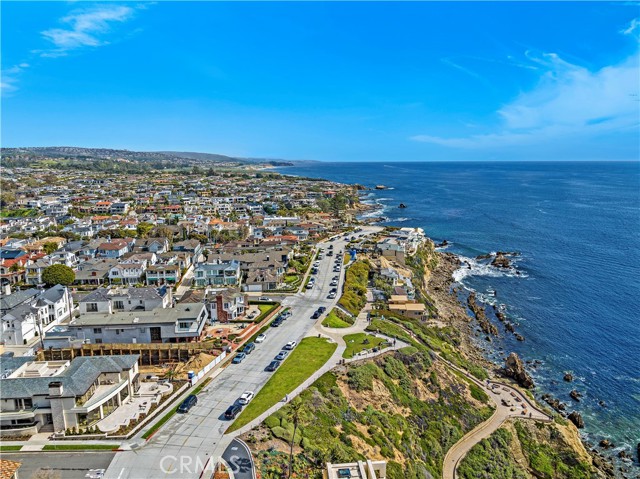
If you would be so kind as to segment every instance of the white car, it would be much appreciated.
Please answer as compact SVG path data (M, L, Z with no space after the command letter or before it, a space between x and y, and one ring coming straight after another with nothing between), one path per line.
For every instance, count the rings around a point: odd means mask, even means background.
M271 301L270 297L262 296L257 300L267 302Z
M295 341L290 341L285 345L283 349L285 350L289 350L289 351L294 349L297 344L297 342Z
M247 391L242 394L238 400L238 404L244 405L248 404L254 396L254 393L251 391Z
M306 286L306 289L312 289L314 285L314 283L313 282L309 282Z
M254 342L257 343L261 343L265 341L266 337L266 335L265 334L261 334L257 336Z
M336 294L335 292L331 292L330 294L329 292L328 299L334 299L336 298Z

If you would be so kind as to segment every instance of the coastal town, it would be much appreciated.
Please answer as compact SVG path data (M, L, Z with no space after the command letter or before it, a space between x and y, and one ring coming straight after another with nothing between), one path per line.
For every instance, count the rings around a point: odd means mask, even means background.
M525 470L537 477L616 477L608 462L583 447L578 432L583 417L560 409L557 400L541 406L530 391L534 385L521 360L512 352L500 372L481 356L469 338L499 333L473 298L466 309L456 296L452 277L460 262L433 243L419 227L386 228L362 217L370 207L361 200L366 187L273 172L274 163L223 158L205 160L159 154L142 161L134 153L88 152L66 151L51 155L46 151L11 151L3 157L0 230L0 431L3 469L19 478L259 478L304 477L390 479L433 477L472 478L483 459L493 467L486 477L530 477L501 475L501 471ZM492 456L488 443L519 444L519 456ZM495 267L509 267L502 253ZM549 476L549 463L562 475Z

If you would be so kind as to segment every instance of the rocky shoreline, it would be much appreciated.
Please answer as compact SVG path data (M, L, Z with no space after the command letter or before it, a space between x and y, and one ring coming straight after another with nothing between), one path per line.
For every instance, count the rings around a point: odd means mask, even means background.
M439 256L438 266L430 275L427 286L430 291L442 318L447 318L449 324L460 333L460 343L459 348L466 357L474 362L487 368L492 376L510 379L527 390L534 387L533 381L525 369L523 361L516 353L512 353L506 358L504 367L500 367L486 358L484 354L487 350L475 344L472 338L477 336L472 318L467 312L467 308L472 312L480 328L490 342L492 336L498 336L497 327L487 317L482 303L478 303L474 293L469 294L466 305L461 300L452 274L462 266L462 261L455 254L444 252L436 252ZM581 438L582 445L591 458L593 466L606 478L626 477L638 477L625 475L629 471L622 467L616 468L610 458L605 456L591 444ZM584 428L584 420L577 411L567 412L567 405L546 393L541 399L556 412L570 421L578 429ZM505 324L506 330L515 334L518 340L517 334L502 312L495 310L496 317ZM617 456L623 459L631 459L631 454L623 451ZM605 450L610 449L612 444L600 442L599 447ZM494 259L499 256L505 259L514 253L504 253L500 255L496 254ZM580 393L576 392L571 397L576 401L580 401ZM565 374L565 380L570 381L573 376ZM638 453L640 461L640 443Z

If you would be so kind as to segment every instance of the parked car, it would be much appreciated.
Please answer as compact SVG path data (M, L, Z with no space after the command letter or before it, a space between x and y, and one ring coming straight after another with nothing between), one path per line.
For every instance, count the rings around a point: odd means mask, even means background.
M271 372L275 371L280 365L281 364L280 361L274 360L269 363L270 364L266 367L266 371Z
M196 403L197 405L197 396L193 395L189 395L180 405L177 410L177 413L183 413L181 414L187 413Z
M271 327L278 327L282 324L283 320L281 319L276 319L271 323Z
M276 355L275 360L281 361L285 359L288 355L289 354L288 351L282 350Z
M317 311L316 311L312 314L311 319L318 319L320 317L320 313Z
M297 343L297 341L290 341L284 346L284 350L292 350L296 347Z
M337 295L335 292L330 292L328 296L326 297L329 299L335 299Z
M264 302L268 302L272 301L272 299L268 297L264 296L260 296L262 297L259 297L258 301Z
M266 338L266 336L263 332L263 334L258 335L255 340L255 343L259 343L257 344L264 342Z
M332 250L333 249L333 245L329 245L328 248L328 249ZM333 237L332 240L333 242Z
M238 400L238 404L244 405L248 404L254 396L254 393L251 391L247 391L242 394Z
M338 285L338 281L334 280L330 282L330 286L336 286Z
M243 349L243 352L247 355L251 354L251 352L255 349L255 345L253 342L249 342L251 343L246 344Z
M321 314L325 312L326 311L326 307L322 306L318 308L318 310Z
M306 289L308 289L309 290L313 288L314 284L313 282L309 282L308 284L307 282Z
M285 319L291 316L292 314L290 310L289 310L282 312L280 316Z
M239 352L241 353L236 354L232 361L233 364L239 364L245 359L246 355L244 352Z
M333 256L333 252L332 251L328 251L330 252L327 252L327 256L329 257Z
M239 414L242 408L240 405L236 404L229 406L229 408L225 411L224 415L225 419L235 419L237 415L238 414Z

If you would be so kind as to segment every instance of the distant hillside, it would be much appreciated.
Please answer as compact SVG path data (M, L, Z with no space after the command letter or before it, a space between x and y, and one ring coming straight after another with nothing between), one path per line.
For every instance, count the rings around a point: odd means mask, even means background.
M0 152L3 159L17 159L37 161L47 158L54 158L74 160L106 160L145 163L153 163L156 167L173 166L212 166L231 163L240 164L265 164L275 166L290 166L295 163L281 160L248 158L239 158L210 153L165 151L149 152L104 148L91 148L64 146L52 146L50 147L33 147L1 148Z

